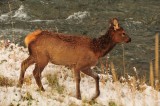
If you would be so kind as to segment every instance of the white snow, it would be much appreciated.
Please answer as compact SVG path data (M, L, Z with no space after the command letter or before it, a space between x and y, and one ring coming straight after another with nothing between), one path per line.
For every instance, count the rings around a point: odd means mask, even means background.
M44 20L37 19L29 21L30 22L54 22L56 20Z
M79 22L82 22L83 19L90 16L90 13L87 11L83 11L85 12L78 11L80 12L77 12L67 17L66 20L73 20L71 21L76 20Z
M8 19L9 15L8 17L8 13L4 14L3 13L0 17L1 22L2 21L6 21L4 20Z
M46 91L44 92L38 91L38 87L35 82L34 78L32 74L32 70L34 69L34 65L28 68L26 72L25 77L27 79L24 83L23 87L21 88L16 87L18 81L20 70L21 62L28 57L28 51L26 48L16 45L12 44L7 48L1 48L0 51L0 76L2 76L11 80L14 81L13 85L11 86L2 86L0 83L0 106L18 105L23 106L29 106L27 105L34 106L84 106L109 106L109 103L113 102L114 103L118 106L160 106L160 93L155 90L149 86L145 85L143 85L146 89L141 91L136 89L128 84L127 83L113 82L112 81L112 76L110 75L105 75L99 74L100 78L100 89L101 93L99 97L95 100L95 103L90 102L91 99L95 92L95 83L93 79L92 78L85 75L82 75L81 84L81 92L82 100L77 100L75 97L75 82L74 80L72 71L67 68L63 66L57 66L52 64L48 64L46 68L44 70L42 74L42 79L41 79L44 87ZM64 91L61 93L57 93L59 92L55 89L56 87L49 86L49 82L47 79L47 75L55 75L55 73L58 78L58 82L61 87L64 87Z
M24 6L25 5L19 5L21 6L17 9L19 10L13 11L11 11L7 13L3 14L0 15L0 21L5 21L9 19L10 18L21 19L19 20L25 19L29 19L29 17L26 12Z
M18 10L16 10L14 15L12 16L18 18L23 19L30 18L26 15L28 14L26 12L25 14L24 7L25 6L21 5Z

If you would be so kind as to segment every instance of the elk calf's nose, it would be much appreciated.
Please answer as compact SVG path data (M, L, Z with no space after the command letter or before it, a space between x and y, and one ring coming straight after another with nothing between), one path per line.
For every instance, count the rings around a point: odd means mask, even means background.
M129 38L128 42L131 42L131 38Z
M127 43L131 42L131 38L129 37L126 42Z

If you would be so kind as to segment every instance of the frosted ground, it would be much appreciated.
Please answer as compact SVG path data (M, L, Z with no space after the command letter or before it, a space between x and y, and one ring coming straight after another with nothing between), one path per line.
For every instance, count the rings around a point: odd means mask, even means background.
M100 89L101 93L99 97L95 101L91 101L91 99L94 94L95 88L95 84L93 79L87 76L83 75L82 74L81 87L82 100L77 100L75 97L75 82L73 76L72 71L67 68L63 66L56 66L52 64L48 64L48 65L44 70L42 74L42 82L46 91L44 92L38 91L38 87L36 84L32 74L32 70L34 69L34 65L28 68L25 75L25 80L24 84L22 88L17 88L16 86L18 82L19 75L21 62L28 56L28 51L26 48L16 45L12 44L7 48L2 47L3 43L4 42L0 42L0 106L7 106L11 105L16 106L18 105L23 106L55 106L156 106L160 106L160 93L156 91L151 87L144 84L141 85L142 90L137 90L132 82L131 84L125 83L113 82L111 75L105 75L99 74L100 78L101 78L100 83ZM21 5L18 10L0 15L0 22L7 21L11 17L16 20L23 20L31 22L48 21L55 21L53 20L41 20L39 19L31 20L29 15L24 11L24 7L25 6ZM79 11L81 12L74 13L64 19L68 22L72 22L81 23L86 17L90 17L90 12L86 11ZM136 24L141 24L141 21L132 21ZM132 81L132 77L128 78L133 82ZM24 31L23 29L18 32ZM130 20L134 20L131 17ZM18 31L15 28L14 31ZM53 84L52 82L53 77Z
M63 66L57 66L52 64L48 64L48 65L44 70L42 74L42 82L46 91L44 92L38 91L38 87L36 84L32 74L32 70L34 69L34 66L29 67L26 72L25 76L25 80L24 84L22 88L16 88L20 71L20 67L21 63L28 55L28 50L25 48L14 44L10 44L8 48L1 47L0 52L0 106L7 106L11 105L16 106L18 105L23 106L29 106L27 105L34 106L156 106L156 105L160 106L160 93L145 84L142 85L143 90L137 90L132 84L115 82L112 81L112 75L105 75L99 74L100 78L101 78L100 83L100 89L101 93L99 97L95 101L91 101L92 96L94 95L95 87L95 83L93 79L85 75L81 75L82 77L81 84L81 88L82 100L77 100L75 97L75 83L72 71L67 68ZM50 82L50 81L52 78L56 81L53 87ZM48 76L51 76L49 80ZM2 83L9 83L5 84Z

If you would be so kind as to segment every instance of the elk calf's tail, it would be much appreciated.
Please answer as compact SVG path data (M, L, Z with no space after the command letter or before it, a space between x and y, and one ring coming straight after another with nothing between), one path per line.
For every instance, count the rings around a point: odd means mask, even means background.
M29 34L25 37L25 42L24 40L26 47L28 47L28 46L32 41L36 40L38 36L39 36L42 31L38 29L38 30L35 31Z

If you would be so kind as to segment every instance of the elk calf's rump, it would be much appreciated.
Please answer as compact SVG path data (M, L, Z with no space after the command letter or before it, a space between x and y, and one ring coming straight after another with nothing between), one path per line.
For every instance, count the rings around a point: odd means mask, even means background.
M113 18L110 22L110 26L107 32L102 36L101 37L92 39L88 37L84 36L74 36L66 34L60 33L51 32L47 31L37 30L27 35L25 39L25 43L28 48L29 52L29 57L25 60L23 61L21 65L21 69L18 86L20 87L23 85L25 70L31 65L35 63L35 69L33 70L33 74L37 84L39 86L40 90L44 91L44 89L41 82L41 74L46 65L50 62L57 65L63 65L72 67L74 70L74 75L76 82L76 97L81 100L80 87L80 71L90 76L95 79L96 86L96 90L95 94L92 99L94 99L98 97L100 93L99 86L99 78L98 74L94 72L90 69L92 67L90 66L95 66L98 61L98 59L104 56L118 43L125 42L127 43L131 41L131 39L125 32L123 28L119 26L117 18Z

